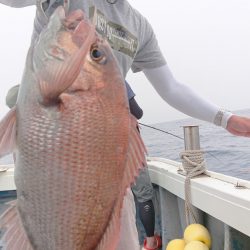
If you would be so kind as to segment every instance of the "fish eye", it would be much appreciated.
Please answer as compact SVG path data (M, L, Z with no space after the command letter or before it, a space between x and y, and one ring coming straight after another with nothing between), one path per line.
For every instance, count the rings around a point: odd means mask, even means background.
M100 59L98 58L102 57L102 55L101 51L97 50L98 49L93 49L92 52L92 57L95 59Z
M104 54L98 47L95 46L91 48L90 55L93 60L99 63L104 64L106 63L106 58Z

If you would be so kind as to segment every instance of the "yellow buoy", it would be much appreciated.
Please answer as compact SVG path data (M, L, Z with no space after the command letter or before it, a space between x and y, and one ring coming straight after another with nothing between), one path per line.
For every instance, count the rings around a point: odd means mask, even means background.
M203 243L199 241L193 241L189 242L185 247L184 250L209 250L209 248Z
M184 239L173 239L175 240L171 240L168 244L166 250L184 250L185 244L185 243Z
M203 243L209 248L211 247L211 237L208 231L203 225L199 224L191 224L185 229L184 234L184 238L187 244L188 243L192 241L199 241Z

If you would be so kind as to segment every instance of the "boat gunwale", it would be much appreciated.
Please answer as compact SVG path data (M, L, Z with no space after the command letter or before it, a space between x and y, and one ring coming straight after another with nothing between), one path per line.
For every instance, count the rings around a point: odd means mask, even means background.
M191 200L193 205L199 209L248 236L250 236L250 223L245 223L246 219L250 217L250 189L246 187L244 188L239 188L235 187L235 180L239 180L233 177L227 178L228 177L221 174L215 178L205 174L191 179ZM149 172L153 183L182 199L185 199L185 178L182 174L178 173L178 169L181 167L181 163L176 162L160 158L150 158L148 161Z

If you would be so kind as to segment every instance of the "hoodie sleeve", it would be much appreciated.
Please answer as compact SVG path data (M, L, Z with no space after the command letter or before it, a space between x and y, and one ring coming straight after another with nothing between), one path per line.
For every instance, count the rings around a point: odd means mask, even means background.
M36 5L37 0L0 0L0 4L2 4L12 7L17 8L28 7L26 6Z

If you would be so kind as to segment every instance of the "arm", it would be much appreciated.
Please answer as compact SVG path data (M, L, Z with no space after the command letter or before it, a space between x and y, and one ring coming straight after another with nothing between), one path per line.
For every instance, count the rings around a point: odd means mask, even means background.
M0 0L0 3L11 7L18 8L26 7L32 5L36 5L37 0Z
M6 99L6 104L10 109L14 107L16 105L18 93L20 85L16 85L10 89L7 94Z
M167 65L165 65L160 67L151 69L144 69L143 71L146 76L156 90L163 99L172 106L182 112L190 116L219 125L225 128L233 134L237 135L246 136L250 136L250 119L248 118L237 116L225 111L221 111L219 107L203 99L196 93L187 86L180 83L175 80Z
M221 111L219 107L209 102L204 100L192 90L186 86L182 84L177 82L174 78L167 65L165 65L160 67L152 69L144 69L143 72L159 94L165 101L175 108L184 113L190 116L206 121L211 122L226 129L231 133L235 135L250 137L250 118L238 116L226 111Z
M209 122L215 123L216 116L221 108L203 99L196 93L187 86L176 81L169 69L167 65L152 69L146 69L143 71L146 76L156 90L163 99L172 106L178 110L192 117L200 119ZM229 112L224 112L222 117L221 124L216 123L226 128L227 121L232 114Z

